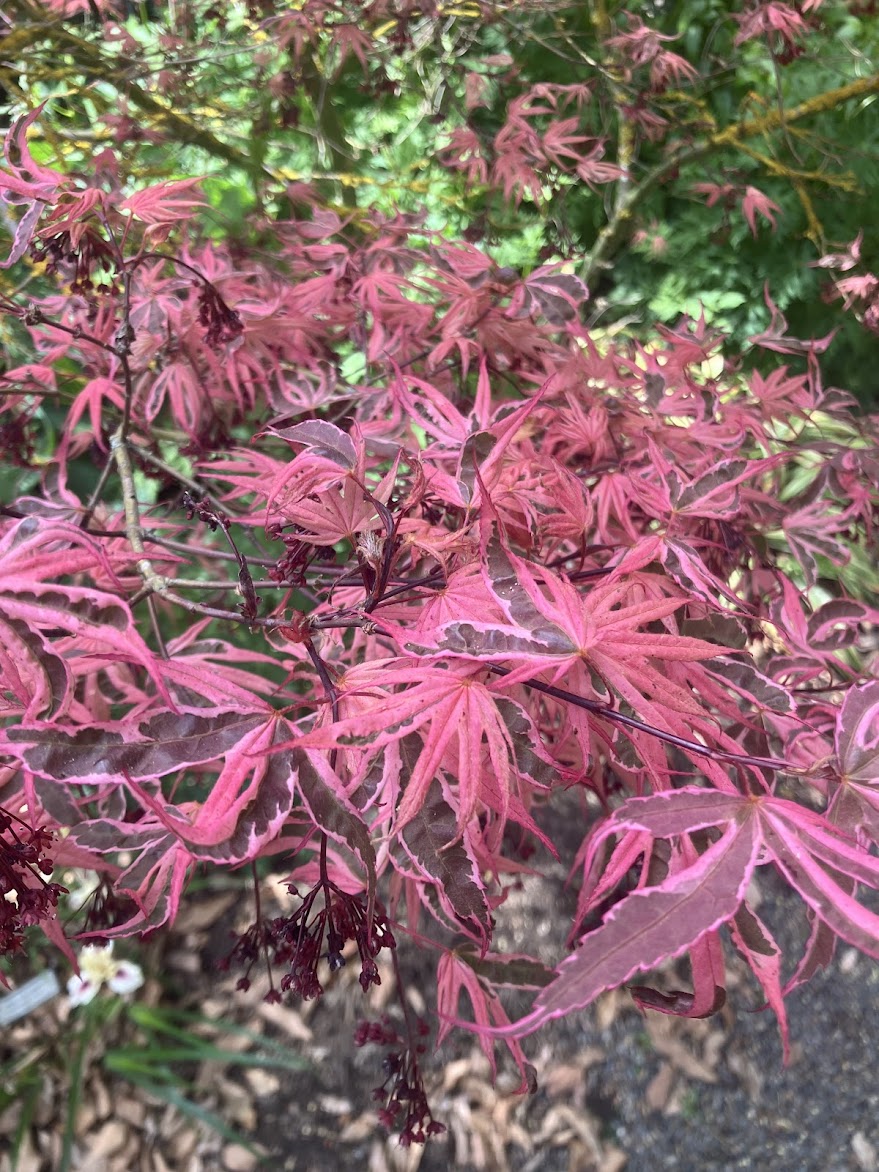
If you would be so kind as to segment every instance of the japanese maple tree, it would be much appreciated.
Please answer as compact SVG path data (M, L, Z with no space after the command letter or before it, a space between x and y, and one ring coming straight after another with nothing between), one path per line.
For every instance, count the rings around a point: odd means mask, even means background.
M495 1064L494 1044L505 1041L528 1089L534 1082L520 1039L674 957L689 957L692 989L673 991L635 983L632 994L647 1010L704 1017L722 1006L729 949L749 964L788 1046L785 994L829 961L839 938L879 958L879 918L857 895L879 883L879 677L864 636L879 620L871 600L879 507L876 421L821 378L821 356L832 340L795 338L766 287L767 329L751 343L777 365L749 371L703 314L640 337L594 329L587 275L560 253L524 274L497 263L478 229L451 240L430 215L356 207L296 182L271 216L255 209L250 242L216 234L198 177L142 179L113 145L83 171L51 161L52 104L19 116L7 133L0 190L12 231L3 266L27 274L0 304L28 359L3 371L0 434L24 489L0 505L0 908L3 951L22 948L25 928L39 922L62 949L52 866L86 868L104 880L83 935L139 936L173 924L197 867L256 874L259 861L284 858L290 914L268 918L259 906L228 957L246 986L255 965L269 969L271 998L320 996L331 973L352 962L366 991L410 939L436 958L439 1035L469 1024ZM445 163L513 205L561 178L603 187L625 202L633 160L612 162L577 113L592 96L547 83L513 100L487 154L462 124L448 141ZM393 45L405 51L440 6L309 2L286 10L252 4L249 20L273 35L310 86L316 61L393 81ZM553 834L553 802L573 790L582 807L582 842L567 861L579 895L568 952L552 969L527 953L495 950L496 918L512 885L565 851ZM365 1022L355 1041L387 1048L380 1118L413 1143L439 1131L423 1088L428 1023L416 1019L401 983L402 1026ZM604 32L615 84L637 92L640 131L695 73L665 35L623 16ZM762 870L773 868L803 901L813 928L804 954L789 967L751 895ZM736 19L740 44L762 37L774 57L794 52L817 5L749 4ZM753 233L772 228L778 207L755 186L704 185L709 204L736 198ZM502 995L510 987L536 993L531 1013L511 1022ZM134 37L101 2L103 49ZM858 243L820 263L845 272L859 264ZM252 175L263 207L278 194L268 171ZM156 119L149 134L186 142L174 120ZM866 301L875 291L840 279L839 293ZM60 37L78 4L53 4ZM123 141L132 135L109 110L102 122ZM465 107L479 108L480 84L467 78ZM50 454L40 431L58 426ZM484 5L489 28L502 7Z

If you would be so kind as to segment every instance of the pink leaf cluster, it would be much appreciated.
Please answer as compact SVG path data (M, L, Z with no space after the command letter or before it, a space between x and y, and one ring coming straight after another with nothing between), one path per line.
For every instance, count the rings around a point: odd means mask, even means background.
M751 185L746 185L743 196L737 187L731 184L717 184L705 182L693 184L693 191L706 196L706 206L712 207L719 202L728 207L733 206L740 201L742 212L753 236L757 237L757 215L767 220L773 230L776 226L775 213L780 212L780 207L766 195Z
M376 953L408 937L435 956L443 1035L465 1001L487 1054L501 1037L530 1086L520 1037L675 957L689 957L692 991L635 986L641 1006L694 1016L715 1012L725 996L725 949L742 954L788 1039L784 995L828 960L840 938L879 958L879 919L857 895L879 884L879 664L864 640L879 612L845 584L845 569L873 543L879 519L877 428L844 393L823 385L818 357L831 341L794 339L766 290L771 325L752 342L791 363L751 374L705 321L685 319L647 339L600 336L586 324L590 292L569 266L553 258L527 275L497 264L489 249L433 231L425 216L344 212L316 204L272 223L274 253L247 257L198 233L196 180L159 182L137 192L81 182L38 166L27 148L31 114L10 131L0 192L23 210L10 260L45 259L58 287L12 309L34 359L6 372L0 418L17 464L35 466L27 429L34 401L65 388L67 413L38 489L0 511L0 803L28 819L3 823L1 881L28 896L46 862L92 869L112 885L117 903L100 936L141 934L175 922L195 870L284 857L291 895L309 889L287 926L258 920L238 951L248 963L268 947L291 968L281 988L318 995L317 966L339 967L346 942L357 943L363 988L377 981ZM514 99L492 142L464 127L449 142L446 161L514 201L540 198L543 172L604 184L621 176L577 120L589 88L541 85ZM494 948L511 886L562 855L579 890L568 955L550 972L522 947L509 956ZM769 866L801 897L814 930L791 976L749 893ZM689 72L635 17L613 43L661 89ZM701 184L710 203L739 199L751 232L780 209L756 188ZM312 3L278 21L291 56L304 54ZM395 1050L410 1085L423 1097L416 1050L387 1031L367 1032ZM560 794L575 799L583 832L568 855L555 810ZM504 987L539 991L531 1014L512 1023L501 1001ZM793 38L794 20L775 4L758 6L761 25ZM365 68L357 29L339 26L334 50ZM856 245L824 261L847 272L859 263ZM33 897L50 924L57 891ZM433 1125L421 1097L411 1136ZM17 947L24 921L14 920L4 938Z

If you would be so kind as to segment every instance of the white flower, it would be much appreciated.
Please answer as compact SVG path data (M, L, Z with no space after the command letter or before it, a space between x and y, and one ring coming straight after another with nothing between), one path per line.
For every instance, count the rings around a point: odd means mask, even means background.
M132 962L118 961L113 958L113 941L104 946L87 945L82 949L79 960L80 973L71 977L66 984L71 1007L87 1004L92 1001L105 982L112 992L119 994L130 993L141 987L144 980L141 968Z

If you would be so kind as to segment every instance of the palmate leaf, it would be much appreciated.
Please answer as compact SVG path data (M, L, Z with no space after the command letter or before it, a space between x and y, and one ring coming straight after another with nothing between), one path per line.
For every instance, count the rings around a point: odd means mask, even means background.
M841 536L849 522L847 514L834 512L828 509L820 477L811 488L783 520L782 527L792 554L802 569L807 586L813 587L819 575L819 558L823 558L840 567L847 564L851 554Z
M489 952L481 955L469 946L463 945L455 950L457 955L481 978L492 986L499 988L538 990L552 983L555 977L554 970L541 962L527 955Z
M265 724L266 712L233 712L210 715L164 713L137 721L96 725L71 731L53 725L24 725L7 730L8 743L17 746L23 763L36 774L59 781L98 784L109 781L119 782L122 777L138 780L156 778L195 765L208 763L230 752L247 736Z
M712 709L736 721L740 715L738 703L702 660L712 660L724 647L681 633L675 613L684 604L675 587L658 575L642 575L630 582L616 570L599 585L584 591L562 576L513 555L498 543L490 543L483 567L485 583L504 619L440 621L432 630L417 624L418 641L412 638L411 628L379 618L379 626L413 656L487 663L501 678L495 687L505 689L521 683L559 697L584 753L602 752L596 741L612 738L614 753L631 754L632 745L654 785L662 790L672 783L668 755L659 740L671 741L697 760L701 771L722 791L731 785L720 759L741 753L741 747L710 714L703 696L709 696Z
M749 185L745 187L745 194L742 200L742 212L754 237L757 237L757 225L756 218L758 214L767 220L773 230L776 225L775 212L781 212L781 208L771 199L758 189Z
M525 1036L549 1020L589 1005L600 993L624 983L635 974L688 951L705 933L713 931L732 917L740 905L755 862L758 845L752 826L734 825L691 866L672 873L660 887L638 890L614 907L600 927L587 934L577 951L560 965L558 979L537 997L534 1011L516 1025L518 1036Z
M649 590L613 576L587 592L579 590L569 580L515 556L496 542L490 544L484 564L484 579L506 622L453 620L441 623L432 631L421 631L425 641L413 642L404 627L379 620L383 629L411 654L443 656L504 666L502 687L535 680L558 683L587 702L595 695L596 678L623 700L638 717L665 733L693 743L694 733L725 751L736 751L737 745L721 733L692 693L708 678L698 661L712 658L720 650L716 645L679 633L673 617L683 604L683 598L669 595L666 579L649 579ZM658 785L668 784L665 757L638 733L631 735ZM701 767L721 789L730 783L710 758ZM738 717L736 704L714 685L713 694L721 710ZM588 744L595 717L582 717L579 736Z
M202 181L197 178L172 182L163 182L136 192L122 201L118 206L118 210L123 214L131 216L149 226L163 225L191 217L193 208L203 206L206 202L195 190Z
M465 991L471 1004L477 1028L489 1027L493 1024L503 1027L509 1019L496 993L488 981L480 980L476 958L449 950L440 959L437 970L437 1011L440 1017L437 1045L441 1045L451 1028L458 1011L461 993ZM506 1043L522 1075L522 1081L517 1093L523 1093L534 1084L535 1076L517 1040L510 1037ZM479 1042L492 1070L492 1076L497 1077L493 1042L488 1036L481 1036Z
M550 764L529 715L517 703L492 691L482 679L484 672L480 666L437 661L417 665L407 659L371 662L363 673L349 672L345 680L354 695L361 679L373 685L358 698L369 697L369 706L353 716L316 728L297 741L298 746L331 749L338 746L356 746L371 754L419 729L423 745L395 813L394 824L398 833L421 811L429 788L444 766L451 780L459 832L486 803L494 809L500 801L499 816L502 824L509 814L509 803L519 781L531 786L546 778ZM524 754L517 742L527 734L530 752Z
M330 837L358 853L367 875L367 888L370 900L374 898L377 875L375 851L367 826L344 792L338 776L334 773L325 755L298 748L292 749L292 758L296 764L298 793L314 824Z
M488 587L509 618L507 624L445 623L437 632L437 647L446 653L502 660L514 666L507 685L533 671L551 670L557 677L587 660L609 679L628 679L634 687L650 678L649 661L686 662L709 658L717 653L717 647L676 633L658 633L644 628L675 613L683 603L678 597L632 598L625 582L608 580L583 594L567 580L512 555L496 543L489 549L484 571Z
M304 445L317 455L329 460L347 471L354 471L357 463L357 452L351 437L335 425L323 420L312 420L288 427L273 427L269 429L271 433L290 442Z
M130 612L125 604L112 595L90 588L41 583L16 574L3 578L0 588L0 620L21 630L28 627L33 634L28 638L32 648L38 642L46 644L49 638L68 637L77 640L77 651L98 654L106 660L138 664L146 668L166 701L171 703L154 656L135 629ZM65 647L62 653L68 659L70 654Z
M37 225L46 205L42 200L36 199L27 204L26 209L16 225L12 246L8 257L0 263L0 268L9 268L20 260L26 253L31 243Z
M734 658L730 656L716 656L708 666L707 671L757 708L766 708L773 712L795 716L796 710L795 698L789 690L767 676L745 658Z
M491 936L491 915L483 884L475 861L460 838L456 823L455 812L444 799L439 783L434 780L418 810L402 832L402 844L421 874L435 885L437 897L445 909L460 926L478 939L485 949Z
M103 817L79 823L69 836L77 846L115 858L123 852L132 859L115 883L116 890L133 898L138 912L111 931L117 935L131 935L173 920L193 865L203 861L236 866L253 859L265 848L275 842L293 806L299 769L305 755L299 753L269 754L276 740L288 737L291 729L274 715L242 733L240 725L221 724L213 748L233 729L240 735L223 749L224 763L204 802L169 803L156 789L124 772L124 784L141 805L143 813L138 823ZM164 768L170 758L150 759L142 744L141 769L150 761ZM211 737L202 727L194 742L206 745ZM179 736L173 746L178 756L186 739Z
M29 770L66 792L70 782L108 787L110 793L124 786L139 802L142 812L138 822L112 817L86 819L74 811L68 847L106 856L111 870L124 852L130 860L115 881L116 890L133 898L138 911L113 931L117 934L133 934L174 919L192 866L201 860L235 866L254 858L277 838L291 810L295 796L298 759L295 753L270 754L277 740L289 740L293 729L272 711L244 713L238 711L209 715L163 713L120 725L99 725L72 731L48 724L27 725L7 730L9 743ZM204 801L173 804L165 799L155 781L193 766L206 767L220 759L224 762Z
M374 705L355 716L325 725L296 741L299 750L309 755L313 767L300 769L299 792L317 825L358 852L374 878L368 834L357 812L350 806L338 779L313 745L356 746L370 760L374 753L382 757L382 773L395 769L394 789L403 792L393 822L399 843L421 882L429 882L436 902L449 922L487 946L491 930L490 908L477 861L468 836L473 815L466 786L472 786L473 810L497 815L496 838L500 840L508 816L543 839L514 790L519 781L543 787L553 770L539 747L531 720L518 703L490 692L472 670L412 668L402 661L377 661L366 674L389 684L411 684L400 693L369 692ZM316 772L323 772L323 785L315 786ZM345 678L353 687L359 672ZM381 753L389 745L393 753Z
M670 504L675 514L686 516L691 515L702 518L733 518L738 514L740 507L738 488L740 484L755 477L759 471L771 464L771 461L726 460L717 462L711 470L688 484L682 483L680 476L672 469L666 475Z
M7 634L11 659L0 664L5 679L4 688L20 701L27 717L57 717L69 703L74 668L91 654L106 662L128 663L145 668L162 698L171 703L156 660L137 630L130 609L122 599L104 589L60 583L57 579L98 570L104 577L116 577L110 560L94 539L75 526L57 521L42 523L35 517L25 517L7 530L0 540L0 626Z
M3 151L7 170L0 170L0 200L7 204L24 202L26 210L16 226L11 253L1 264L0 268L8 268L22 257L30 245L38 220L60 188L69 182L64 175L43 167L36 162L28 147L28 129L43 111L44 102L12 124L5 137Z
M685 542L666 533L662 535L649 535L636 538L632 548L624 555L616 569L616 573L633 572L646 566L655 560L660 561L671 579L690 594L709 604L713 609L718 607L720 597L737 606L741 601L725 582L710 570L697 550Z
M782 1004L777 945L745 903L745 893L757 863L774 862L823 926L871 956L879 957L879 917L854 898L852 883L863 883L879 890L879 860L861 851L855 839L840 832L827 818L788 800L767 796L752 798L689 787L659 795L627 800L591 837L583 860L587 879L610 837L622 835L605 870L621 874L622 860L642 856L645 868L650 855L650 840L667 839L691 843L672 859L663 882L639 887L613 906L600 926L584 935L576 951L559 966L557 979L538 995L532 1013L507 1027L479 1030L492 1036L523 1037L552 1019L586 1007L603 991L669 958L690 952L721 925L734 920L734 939L766 992L769 1003L778 1012ZM723 827L720 836L699 849L694 838L712 827ZM783 1038L787 1044L787 1021L779 1014ZM600 883L594 894L604 894L608 884ZM694 957L694 978L699 979L698 963ZM679 1007L668 1004L665 1012L677 1012Z
M847 693L840 712L836 737L836 746L841 776L848 782L859 782L879 790L879 681L874 680L852 688Z
M292 807L296 775L303 755L294 753L269 755L272 746L289 734L289 727L279 719L274 719L245 734L225 753L222 768L204 802L170 806L160 799L151 797L147 790L129 777L125 781L146 809L150 809L196 858L239 863L255 858L261 848L276 837Z
M781 983L782 953L771 932L750 907L743 903L729 924L732 939L736 947L745 959L763 989L768 1005L776 1015L782 1042L784 1059L788 1060L790 1049L789 1029L784 1000L784 990Z
M64 714L72 695L72 678L65 659L52 651L48 642L40 633L24 621L0 615L0 689L20 706L24 720L39 718L50 720Z

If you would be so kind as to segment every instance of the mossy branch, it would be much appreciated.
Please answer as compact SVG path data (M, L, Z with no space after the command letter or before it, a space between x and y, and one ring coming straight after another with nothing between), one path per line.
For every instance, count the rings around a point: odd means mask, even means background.
M58 21L33 19L19 25L0 41L3 63L10 63L32 54L39 45L47 43L54 53L68 53L79 70L114 86L118 93L154 121L155 125L168 132L179 142L198 147L210 155L250 173L254 168L254 163L246 154L215 137L212 133L149 92L131 78L125 68L106 56L97 45L75 33ZM57 68L57 58L52 64Z
M654 189L677 172L680 168L728 148L737 149L753 157L756 152L744 145L746 140L766 135L780 128L828 112L852 100L879 93L879 73L817 95L786 111L771 110L759 116L734 123L722 130L710 133L698 142L680 146L630 188L618 203L609 221L600 232L580 274L587 283L594 281L598 273L609 266L615 256L628 240L636 227L636 210ZM795 184L812 179L844 188L848 177L837 177L835 181L827 174L801 172L762 155L763 163L772 163L770 168L775 174L787 177Z
M623 72L618 62L614 61L608 66L609 90L615 111L618 130L617 139L617 164L622 172L622 176L617 184L614 205L614 215L623 206L631 184L631 169L635 162L636 140L634 127L630 119L626 117L624 109L627 97L626 93L621 83ZM612 37L613 27L604 0L596 0L592 12L592 21L598 41L603 44Z

